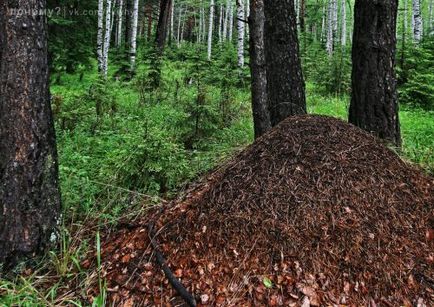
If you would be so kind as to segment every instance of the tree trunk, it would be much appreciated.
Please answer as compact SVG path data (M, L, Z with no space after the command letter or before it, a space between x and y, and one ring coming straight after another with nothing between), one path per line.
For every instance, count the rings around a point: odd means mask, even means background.
M333 53L334 45L333 24L334 15L333 10L334 6L333 2L336 0L329 0L328 2L327 31L326 50L330 57Z
M210 5L210 15L209 20L208 39L208 48L207 52L208 60L211 60L212 50L213 29L214 19L214 9L215 3L214 5L214 0L211 0Z
M105 32L104 44L103 53L103 76L107 78L108 68L108 55L110 47L111 29L112 6L112 0L107 0L106 3L106 11Z
M321 41L323 44L326 32L326 26L325 28L326 22L326 9L324 5L322 11L322 15L321 32Z
M226 41L228 38L228 28L229 16L230 12L231 0L227 0L226 7L224 22L223 29L223 39Z
M361 128L391 142L397 146L401 144L397 97L397 88L395 72L396 35L395 36L398 1L355 0L355 9L354 34L352 56L353 63L352 78L352 94L349 115L349 121Z
M423 26L422 20L421 9L420 0L413 0L413 16L412 20L413 28L413 38L416 43L420 42L422 38L422 24Z
M16 15L11 9L21 9L25 12L44 11L46 2L42 0L17 0L15 1L2 1L0 7L0 178L0 263L4 263L6 268L15 265L22 257L33 257L57 241L57 227L60 223L60 194L58 184L58 161L53 120L50 105L46 17L30 14Z
M342 15L341 20L342 18L341 35L341 44L344 48L346 46L347 36L347 25L346 6L346 0L341 0L341 9Z
M131 31L131 25L132 9L131 0L124 0L125 6L125 41L125 51L127 62L129 58L130 45Z
M131 71L133 72L135 69L136 56L137 48L137 34L138 22L138 18L139 0L134 0L132 15L131 22L131 27L130 48L130 61Z
M122 33L123 15L123 0L119 0L118 14L117 25L116 43L116 47L119 48L121 47L122 41Z
M103 52L103 46L104 28L103 30L104 24L104 19L103 21L104 15L104 0L98 0L98 18L97 25L98 23L97 36L97 53L98 67L98 71L101 73L103 70L104 61Z
M171 5L172 5L171 0L161 0L160 3L160 10L156 33L156 44L161 53L164 49L165 44L166 40L167 30Z
M179 9L178 19L177 36L177 45L179 49L181 42L181 31L182 15L182 9L183 9L181 5Z
M306 6L306 1L304 0L300 0L299 5L299 24L300 30L304 33L306 28L305 25Z
M219 22L218 29L218 33L219 43L223 42L222 41L222 31L223 15L223 5L220 5Z
M175 0L173 0L171 8L171 26L170 24L171 32L171 40L174 39L175 32L174 31L174 24L175 20L174 22L175 6Z
M233 16L234 16L233 12L233 8L232 1L229 8L229 15L228 32L228 39L231 43L232 42L233 34Z
M252 104L255 138L258 138L271 128L270 114L268 109L267 86L266 63L265 58L264 35L264 24L265 20L264 9L264 4L263 0L250 0L250 14L249 18L250 32L250 65L252 81L251 86Z
M237 0L237 20L238 42L237 47L238 63L238 67L242 68L244 65L244 45L245 31L244 18L245 20L244 11L244 5L243 0Z
M265 50L267 66L267 91L272 125L274 126L287 117L291 115L302 114L306 114L305 84L303 78L299 53L299 45L298 41L296 19L293 0L284 0L280 1L268 1L264 2L265 20Z

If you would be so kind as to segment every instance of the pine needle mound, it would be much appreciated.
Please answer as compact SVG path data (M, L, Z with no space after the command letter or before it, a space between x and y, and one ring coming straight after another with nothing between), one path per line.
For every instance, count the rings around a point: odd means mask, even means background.
M371 304L390 305L434 304L434 244L433 240L434 216L434 180L408 165L375 138L352 125L336 119L319 116L297 116L286 120L239 154L180 199L149 215L147 219L156 223L157 234L156 239L174 274L180 279L201 305L212 306L283 306L343 304L367 305ZM124 230L108 240L103 253L107 281L112 291L111 300L119 305L132 303L142 305L174 304L181 302L153 260L153 253L146 227L142 225L132 230Z

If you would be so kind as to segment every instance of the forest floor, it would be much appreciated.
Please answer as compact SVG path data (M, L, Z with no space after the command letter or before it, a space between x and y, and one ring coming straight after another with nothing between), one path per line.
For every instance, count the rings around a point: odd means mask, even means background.
M125 227L141 220L148 212L187 190L203 175L229 159L253 142L248 81L227 83L233 74L233 68L217 63L221 79L199 75L200 67L180 61L168 61L164 64L162 88L145 95L148 84L140 83L140 77L146 69L139 69L137 78L129 82L112 81L104 84L99 83L95 72L85 72L82 82L77 75L62 75L61 83L52 86L53 100L59 149L61 185L65 217L60 252L50 252L36 269L26 269L8 280L0 280L0 305L13 306L54 306L67 305L86 306L92 297L94 306L103 306L109 290L107 282L100 273L103 266L101 262L101 237L105 238ZM404 106L400 112L403 139L402 158L430 174L434 174L434 112ZM346 119L349 97L323 95L316 85L308 82L307 91L309 113L321 114ZM89 251L93 251L97 269L85 261L89 255ZM183 76L204 79L203 83L195 84ZM269 284L268 280L261 279L259 286L267 288ZM272 285L278 282L269 276ZM99 291L95 291L95 280Z

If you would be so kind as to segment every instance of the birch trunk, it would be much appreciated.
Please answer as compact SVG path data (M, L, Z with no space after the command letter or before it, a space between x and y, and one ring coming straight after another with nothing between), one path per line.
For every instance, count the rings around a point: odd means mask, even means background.
M332 0L333 6L333 11L332 9L333 15L333 21L332 19L333 25L333 40L334 44L335 44L338 37L337 33L338 31L338 0Z
M205 41L206 39L206 20L205 9L202 5L201 9L202 19L202 37L201 41Z
M326 8L327 7L323 6L322 11L322 15L321 32L321 42L324 42L324 38L326 33L325 22L326 24Z
M170 40L172 40L173 39L175 34L174 29L174 18L175 8L174 10L175 6L175 0L173 0L172 3L171 9L170 26Z
M103 46L104 28L103 30L104 23L104 19L103 21L104 15L104 0L98 0L98 22L97 43L97 53L98 67L98 71L101 72L103 71L103 66L104 62L103 55Z
M211 60L212 50L212 42L214 18L214 7L215 5L214 0L211 0L210 5L210 15L209 20L208 39L208 51L207 49L208 56L208 60Z
M237 0L237 20L238 42L237 48L238 60L238 67L242 68L244 65L244 41L245 35L244 18L245 20L244 11L244 4L243 0Z
M334 43L333 38L334 40L333 29L333 21L334 17L333 8L333 2L336 0L329 0L328 4L327 29L327 34L326 47L327 53L331 56L333 53L333 49Z
M341 11L342 15L341 19L342 19L341 38L341 44L344 48L346 46L347 36L347 25L346 6L346 0L341 0Z
M250 67L252 80L251 83L252 107L254 126L255 138L258 138L271 128L270 116L268 107L267 84L264 38L264 25L265 21L264 8L264 4L263 0L251 0L250 5L251 6L249 19L250 31Z
M177 44L178 48L180 47L181 39L181 30L182 14L182 6L180 6L179 10L178 19L177 36Z
M228 28L229 16L230 12L231 0L227 0L226 7L224 22L223 29L223 37L225 41L228 39Z
M107 77L108 69L108 55L110 47L111 26L112 10L112 0L107 0L106 3L106 11L105 30L105 34L103 52L103 73L104 77Z
M223 15L223 5L220 5L219 19L218 32L219 43L223 42L222 41L222 31Z
M422 20L421 9L420 0L413 0L413 16L412 20L413 28L413 38L416 43L420 42L422 38Z
M233 23L234 25L233 18L234 15L233 10L233 6L231 1L231 3L229 13L229 22L228 27L229 25L228 32L228 39L231 43L232 42L233 34Z
M139 0L134 0L133 11L132 21L131 28L130 49L130 57L131 71L135 70L136 59L137 43L137 36L138 18Z
M117 33L116 38L117 36L116 43L116 47L119 48L121 47L122 41L122 32L123 14L123 0L119 0L118 15L118 20Z
M245 20L248 21L250 16L250 0L246 0L245 7ZM250 24L247 22L246 26L245 24L246 37L249 38L249 32Z

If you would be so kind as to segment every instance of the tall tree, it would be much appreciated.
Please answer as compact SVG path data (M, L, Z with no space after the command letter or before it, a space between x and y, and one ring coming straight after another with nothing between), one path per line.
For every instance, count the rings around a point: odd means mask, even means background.
M334 19L334 1L337 1L335 0L328 0L327 19L327 29L326 34L327 32L326 45L326 49L328 54L331 55L333 54L334 44L334 35L333 31L334 27L333 23Z
M287 117L291 115L302 114L306 114L305 85L302 72L297 33L296 17L293 0L284 0L280 1L264 1L265 21L265 49L267 68L267 91L272 125L274 126Z
M227 0L226 7L224 22L223 29L223 36L224 40L227 40L228 32L229 15L230 13L231 0Z
M254 125L255 138L259 137L271 128L270 114L268 108L267 83L264 38L264 25L265 21L264 8L264 4L263 0L250 0L250 14L249 18L250 34L250 67L252 79L251 89L252 99L252 106Z
M103 30L104 24L104 19L103 21L104 15L104 0L98 0L98 19L97 24L98 22L97 39L97 53L98 67L98 71L101 72L103 71L104 60L103 53L103 46L104 28Z
M341 29L341 44L344 48L346 46L347 36L347 25L346 6L346 0L341 0L341 18L342 22Z
M412 18L413 32L413 38L416 43L420 42L422 38L422 33L423 27L421 9L421 5L420 0L413 0L413 14Z
M131 71L135 70L136 55L137 49L137 36L138 22L139 4L139 0L134 0L133 5L131 23L131 31L130 35L131 35L129 40L130 42L130 61Z
M123 15L123 0L119 0L118 11L117 18L117 22L116 41L116 47L119 48L121 47L122 41L122 33Z
M355 5L354 31L352 53L353 68L352 73L352 94L348 120L359 127L393 143L398 146L401 144L397 97L397 85L395 73L396 33L396 25L398 1L356 0Z
M209 23L208 36L208 49L207 51L208 55L208 60L210 60L212 55L212 45L213 33L214 15L214 10L215 4L214 0L211 0L210 5Z
M107 77L108 69L108 57L110 46L111 33L112 11L112 0L106 0L106 14L105 29L105 33L103 51L103 73L104 77Z
M161 0L160 3L160 11L159 16L156 33L156 43L157 47L160 51L161 52L163 51L166 40L170 13L172 2L171 0Z
M237 0L237 22L238 42L237 46L238 62L238 67L242 68L244 65L244 46L245 30L244 21L245 23L244 2L243 0Z
M46 5L45 0L18 0L14 1L1 1L0 6L0 205L0 263L12 265L23 256L32 256L41 252L50 245L50 241L56 241L56 227L60 221L60 195L58 185L58 162L53 121L50 105L46 18L42 15L32 14L32 12L44 12ZM13 13L13 9L21 9L23 14Z

